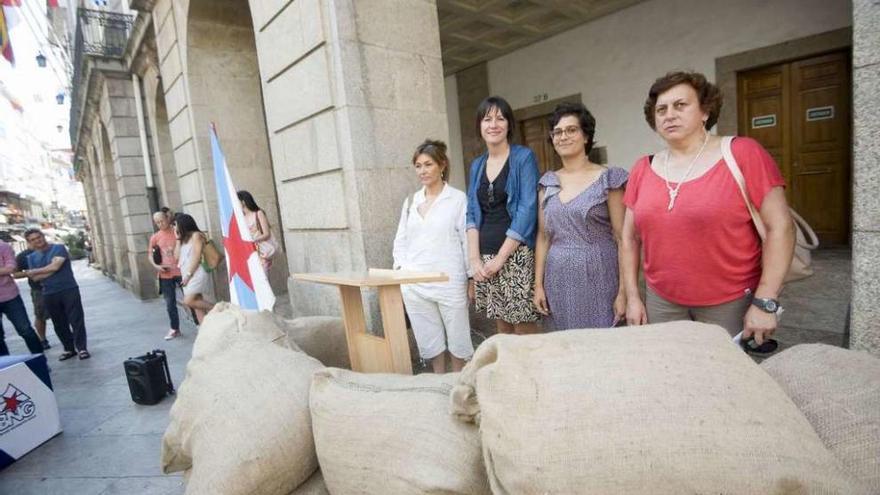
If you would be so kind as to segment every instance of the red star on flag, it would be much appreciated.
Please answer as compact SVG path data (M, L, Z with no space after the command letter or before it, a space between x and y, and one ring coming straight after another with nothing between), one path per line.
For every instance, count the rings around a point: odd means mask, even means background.
M223 238L223 243L227 253L228 264L229 268L229 281L231 282L236 274L253 291L254 287L247 262L248 259L255 250L254 242L242 240L235 215L231 216L228 232L228 236Z
M17 396L14 395L10 397L3 397L5 405L3 412L7 412L8 411L13 413L13 414L17 412L19 402Z

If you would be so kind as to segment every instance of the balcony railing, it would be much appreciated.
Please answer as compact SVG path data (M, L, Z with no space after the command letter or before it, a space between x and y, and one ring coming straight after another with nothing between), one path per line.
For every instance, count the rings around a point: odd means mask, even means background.
M87 88L83 87L83 72L85 68L86 56L109 59L122 59L131 33L134 17L124 14L79 8L78 11L74 45L74 50L72 90L70 124L71 144L75 147L78 134L83 100Z

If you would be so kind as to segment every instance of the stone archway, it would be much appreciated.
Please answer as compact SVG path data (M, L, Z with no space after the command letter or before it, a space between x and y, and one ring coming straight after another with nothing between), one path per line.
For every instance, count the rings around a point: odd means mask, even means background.
M191 0L189 7L186 30L186 67L193 122L203 169L204 190L211 219L216 224L216 193L213 185L209 130L209 124L215 123L233 181L238 188L250 191L261 208L266 212L276 238L282 240L275 183L263 108L263 97L252 18L247 0ZM278 253L272 272L272 285L277 293L286 290L287 269L283 254ZM213 231L219 232L219 225L211 225Z
M144 72L142 79L145 107L147 116L146 120L151 141L151 153L153 168L154 184L158 185L158 199L161 206L166 206L175 211L181 211L182 204L178 174L173 155L173 149L168 121L168 116L164 90L158 70L153 66L149 66Z

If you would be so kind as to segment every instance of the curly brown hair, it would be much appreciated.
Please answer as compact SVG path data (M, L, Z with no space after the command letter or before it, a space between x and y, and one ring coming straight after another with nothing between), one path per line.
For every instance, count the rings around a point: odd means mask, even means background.
M441 175L442 181L447 181L449 176L449 160L447 154L447 145L442 141L429 139L427 139L416 148L411 161L414 165L419 156L423 154L428 156L443 168Z
M688 84L696 91L701 109L708 114L708 118L704 125L707 130L712 128L717 122L723 104L721 91L716 85L708 81L702 73L687 71L673 71L655 80L649 90L648 97L645 102L644 107L645 119L652 130L656 130L655 119L655 107L659 95L680 84Z

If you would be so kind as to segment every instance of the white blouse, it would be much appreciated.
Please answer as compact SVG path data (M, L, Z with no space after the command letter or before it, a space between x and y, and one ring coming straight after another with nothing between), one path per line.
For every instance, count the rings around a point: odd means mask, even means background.
M393 246L394 268L405 270L443 272L449 276L449 285L458 285L466 282L469 274L466 226L465 218L467 203L466 195L461 191L446 184L423 218L417 208L426 201L424 187L415 193L410 204L409 197L403 204L399 223Z

